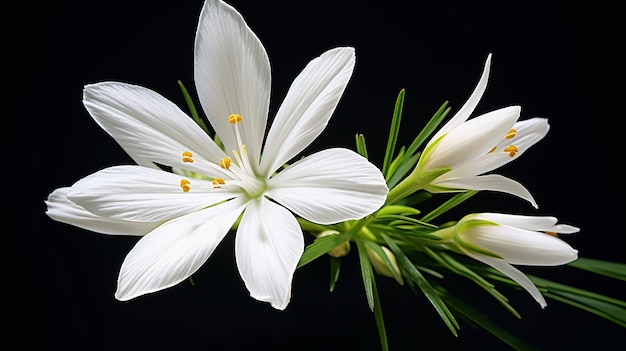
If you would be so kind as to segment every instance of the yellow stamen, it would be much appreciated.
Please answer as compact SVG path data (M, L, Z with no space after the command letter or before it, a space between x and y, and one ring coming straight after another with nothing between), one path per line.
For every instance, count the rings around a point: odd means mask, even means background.
M241 122L242 118L243 117L239 114L231 114L228 118L228 122L232 124L236 124L240 122Z
M495 146L487 153L492 153L496 150L497 146Z
M513 128L511 128L505 136L506 139L510 139L516 136L517 131Z
M182 158L183 162L187 162L190 163L194 162L193 158L192 157L192 153L188 151L184 151L182 154Z
M552 232L546 231L545 233L552 236L557 237L558 237L558 234L556 232Z
M183 178L183 179L180 180L180 187L182 188L183 192L188 192L190 189L190 182L188 180Z
M512 144L508 147L504 148L504 150L503 151L508 153L510 157L514 157L518 152L518 148L514 145Z
M223 169L227 169L227 171L230 167L232 162L231 158L227 156L220 160L220 167Z
M225 181L221 178L215 177L212 183L214 188L220 188L220 185L224 185L225 183Z

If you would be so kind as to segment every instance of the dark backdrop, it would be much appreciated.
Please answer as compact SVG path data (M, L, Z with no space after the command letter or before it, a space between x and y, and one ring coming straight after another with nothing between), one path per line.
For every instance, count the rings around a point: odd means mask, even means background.
M193 93L193 44L196 22L203 1L24 1L8 15L12 17L10 81L4 85L10 90L7 141L17 134L18 147L9 146L18 167L7 161L12 200L8 217L18 224L5 230L10 273L7 281L10 324L18 326L17 344L69 350L104 349L353 349L375 350L380 347L373 316L367 307L355 253L347 258L336 292L328 292L328 261L323 258L295 272L292 302L282 313L249 298L234 266L232 234L223 242L205 266L195 276L196 285L185 284L122 304L113 298L119 266L137 238L104 236L52 221L45 214L44 200L51 191L107 166L132 162L119 146L94 123L80 103L83 84L105 80L120 80L149 87L185 107L176 81L181 79ZM522 105L522 119L536 116L549 117L551 132L517 161L497 171L526 184L540 205L539 211L517 198L501 194L481 193L466 203L463 212L497 211L558 216L561 221L581 227L581 232L566 239L584 256L626 262L622 237L619 162L622 158L619 100L611 100L610 90L621 89L614 58L618 26L606 18L615 10L585 3L528 1L465 2L350 1L286 2L232 1L267 48L274 73L271 112L275 112L292 80L310 59L335 46L355 46L357 55L356 71L329 126L306 152L333 146L353 147L354 133L366 135L372 162L380 166L396 94L404 87L407 93L400 142L407 145L440 104L448 100L453 108L459 108L474 88L488 53L493 53L490 86L477 109L479 113L514 104ZM525 293L504 289L523 317L518 321L482 293L460 284L457 291L495 320L542 349L600 347L626 341L623 329L598 317L551 301L544 311ZM505 345L484 332L463 323L459 338L453 337L422 296L415 296L389 279L378 279L391 350L404 350L438 346L447 349L506 349ZM624 285L566 268L521 269L624 299ZM12 213L16 201L19 215Z

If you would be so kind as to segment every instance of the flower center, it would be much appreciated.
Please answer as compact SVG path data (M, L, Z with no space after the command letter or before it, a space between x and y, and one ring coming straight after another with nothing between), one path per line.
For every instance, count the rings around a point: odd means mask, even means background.
M518 151L518 149L515 145L511 144L507 147L503 148L504 153L508 153L509 157L513 157L517 155ZM505 139L511 139L515 137L517 133L516 129L512 128L505 134ZM488 153L492 153L496 151L498 146L494 146Z
M241 114L231 114L228 118L229 123L234 125L238 150L232 150L232 155L235 162L228 156L221 159L218 164L199 159L195 160L191 151L182 151L182 161L188 163L199 162L229 176L224 178L216 177L211 180L212 188L217 189L234 186L240 188L247 198L252 199L262 196L267 188L266 180L255 173L247 153L246 145L242 142L239 124L242 120ZM180 180L180 186L183 192L188 192L193 188L189 180L184 178ZM193 178L207 178L193 172L189 172ZM196 188L198 183L194 183L193 187Z

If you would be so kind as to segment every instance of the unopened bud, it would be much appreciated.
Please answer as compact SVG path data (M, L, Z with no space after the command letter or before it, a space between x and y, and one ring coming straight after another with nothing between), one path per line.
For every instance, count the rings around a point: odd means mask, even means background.
M396 279L396 280L400 285L404 284L403 280L402 275L397 264L396 258L394 254L385 246L381 246L381 248L386 255L390 262L395 272L391 271L385 261L380 257L378 253L366 245L367 253L370 260L374 269L378 274Z
M330 256L338 258L341 257L345 256L349 253L351 248L349 240L348 240L332 249L327 252ZM320 238L330 235L335 235L339 234L339 232L334 230L327 230L320 233L319 233L317 237Z

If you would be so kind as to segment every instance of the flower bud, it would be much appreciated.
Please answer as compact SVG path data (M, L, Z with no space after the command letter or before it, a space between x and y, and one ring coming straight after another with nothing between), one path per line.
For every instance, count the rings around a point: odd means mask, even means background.
M367 254L374 269L378 274L396 279L396 280L400 285L404 284L401 273L397 264L396 257L387 247L381 246L381 248L391 263L395 272L395 277L393 272L391 271L383 259L379 255L378 253L366 245Z
M338 258L341 257L345 256L349 253L351 248L350 241L348 240L332 249L327 252L330 256ZM340 233L334 230L327 230L318 234L317 237L320 238L330 235L336 235Z

